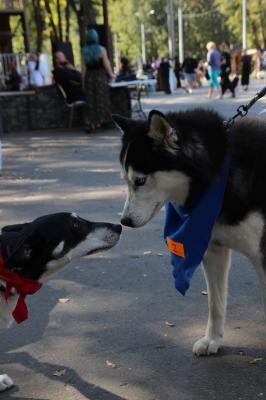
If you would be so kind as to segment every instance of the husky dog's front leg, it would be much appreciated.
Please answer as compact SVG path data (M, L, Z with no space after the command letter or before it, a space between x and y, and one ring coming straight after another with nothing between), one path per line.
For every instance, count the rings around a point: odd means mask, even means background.
M206 281L207 283L209 315L205 336L197 341L195 343L193 347L193 353L197 355L208 355L217 353L221 345L223 336L225 317L226 313L227 293L227 284L230 265L231 252L229 248L212 243L210 243L206 254L204 257L203 264Z

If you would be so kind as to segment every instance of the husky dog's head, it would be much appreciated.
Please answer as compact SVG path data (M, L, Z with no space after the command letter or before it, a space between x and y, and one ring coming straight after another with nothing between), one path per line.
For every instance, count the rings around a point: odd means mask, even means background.
M226 136L222 118L212 110L196 109L190 111L164 114L155 110L151 111L147 121L138 121L125 118L117 115L112 116L114 121L123 133L120 160L123 174L128 186L128 192L121 220L122 224L131 227L140 227L146 224L161 208L166 202L170 201L182 206L191 206L193 202L219 174L225 153L226 145Z

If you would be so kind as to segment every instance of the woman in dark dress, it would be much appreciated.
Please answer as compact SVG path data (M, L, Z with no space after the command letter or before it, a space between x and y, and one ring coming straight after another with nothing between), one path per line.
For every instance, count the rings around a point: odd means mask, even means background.
M162 90L166 93L164 94L171 94L170 83L169 79L170 75L170 64L167 58L162 58L162 60L159 67L159 74L160 90Z
M82 72L85 90L86 91L87 101L85 108L85 131L89 133L102 126L102 124L107 123L111 121L110 110L110 88L109 90L107 75L111 80L115 80L115 75L113 74L111 64L108 58L105 48L99 45L99 38L97 33L94 29L90 29L87 33L86 41L86 45L82 50Z
M241 61L241 84L243 88L243 90L248 91L250 72L251 74L251 56L247 54L246 55L246 51L243 51Z

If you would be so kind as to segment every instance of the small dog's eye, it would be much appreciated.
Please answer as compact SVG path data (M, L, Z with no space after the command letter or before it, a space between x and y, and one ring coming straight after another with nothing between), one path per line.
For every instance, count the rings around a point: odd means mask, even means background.
M74 220L72 223L72 227L74 230L78 230L80 225L78 220Z
M137 179L136 177L134 184L135 182L135 186L142 186L146 183L146 179L148 178L145 177L138 177Z

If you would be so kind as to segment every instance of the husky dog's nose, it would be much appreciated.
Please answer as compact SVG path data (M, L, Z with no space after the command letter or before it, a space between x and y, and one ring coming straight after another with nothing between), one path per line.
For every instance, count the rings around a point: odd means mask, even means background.
M122 231L122 226L119 224L115 224L117 225L113 225L113 231L114 231L120 235Z
M132 227L134 226L133 223L132 219L127 217L121 219L121 224L125 226Z

